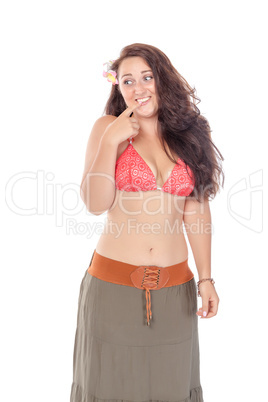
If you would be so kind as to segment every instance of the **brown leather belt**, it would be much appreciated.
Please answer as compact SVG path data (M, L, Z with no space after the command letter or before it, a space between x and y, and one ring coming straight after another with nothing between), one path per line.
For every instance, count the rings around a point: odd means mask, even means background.
M94 250L88 270L88 273L97 278L105 281L127 286L135 287L139 289L145 289L146 293L147 325L150 325L150 319L152 319L151 302L151 297L150 290L160 289L164 287L169 287L185 283L192 279L194 276L188 265L188 260L167 267L151 266L139 266L112 259L99 254Z

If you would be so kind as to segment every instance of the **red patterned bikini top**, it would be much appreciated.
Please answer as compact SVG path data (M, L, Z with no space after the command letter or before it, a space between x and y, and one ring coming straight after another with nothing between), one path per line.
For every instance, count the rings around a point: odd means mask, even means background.
M148 165L138 153L132 145L131 139L130 142L125 150L118 159L115 166L115 183L116 189L129 192L132 191L146 191L159 190L180 196L189 196L194 187L194 178L191 170L179 157L177 161L180 165L175 165L170 175L162 187L157 186L156 180L152 171Z

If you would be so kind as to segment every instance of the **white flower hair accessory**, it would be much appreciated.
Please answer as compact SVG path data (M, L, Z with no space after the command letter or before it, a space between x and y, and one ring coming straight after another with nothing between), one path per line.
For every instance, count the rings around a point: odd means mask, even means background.
M114 85L118 84L118 81L116 77L117 75L117 73L113 70L111 68L112 65L115 60L109 60L108 62L104 63L103 64L104 67L106 64L106 70L103 71L103 76L107 78L108 82L112 82L113 86Z

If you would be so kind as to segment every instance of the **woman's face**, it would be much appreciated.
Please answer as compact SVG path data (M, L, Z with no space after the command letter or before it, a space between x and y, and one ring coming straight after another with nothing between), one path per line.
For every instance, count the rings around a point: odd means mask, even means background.
M140 107L135 110L135 114L146 117L151 117L157 115L158 109L158 105L156 93L155 81L151 69L143 58L134 56L133 57L129 57L123 60L120 65L118 71L119 88L127 106L129 107L135 105L139 100L144 100Z

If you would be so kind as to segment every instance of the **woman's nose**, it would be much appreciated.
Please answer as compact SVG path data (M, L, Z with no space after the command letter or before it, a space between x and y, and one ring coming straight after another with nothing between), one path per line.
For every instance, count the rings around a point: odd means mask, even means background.
M135 88L135 93L138 95L145 93L145 89L142 83L136 83Z

